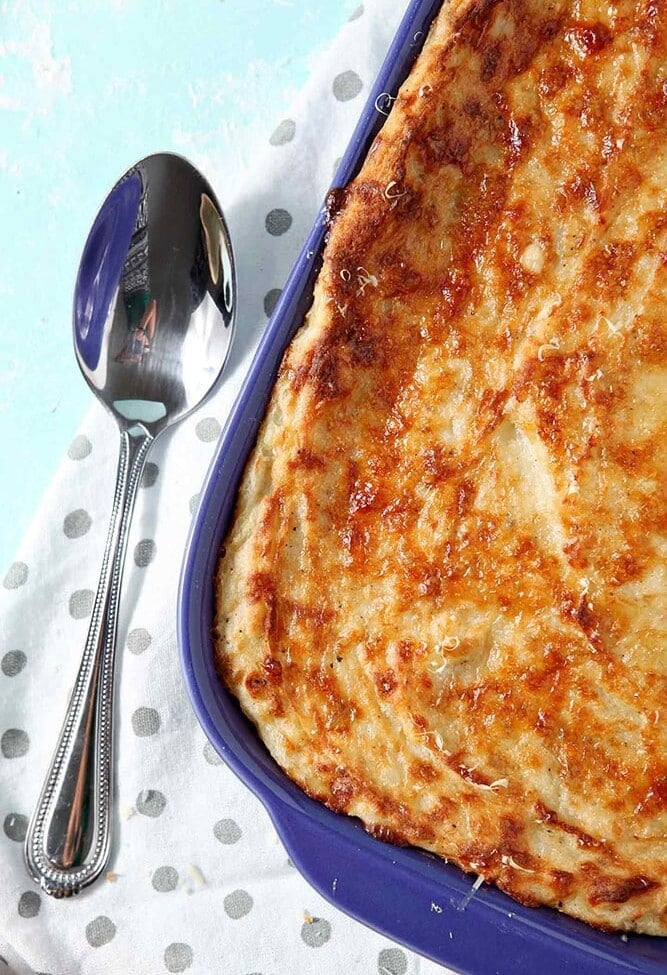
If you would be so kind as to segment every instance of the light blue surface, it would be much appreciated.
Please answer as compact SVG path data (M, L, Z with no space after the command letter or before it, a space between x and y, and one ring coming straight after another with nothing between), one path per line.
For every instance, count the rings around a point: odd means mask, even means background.
M37 506L91 398L74 362L70 336L71 296L80 252L97 208L111 185L134 160L155 150L168 149L183 153L208 174L224 206L227 182L249 166L299 91L318 55L360 3L354 0L143 0L37 0L0 2L0 223L2 242L0 265L0 437L4 448L0 485L0 575L11 560Z

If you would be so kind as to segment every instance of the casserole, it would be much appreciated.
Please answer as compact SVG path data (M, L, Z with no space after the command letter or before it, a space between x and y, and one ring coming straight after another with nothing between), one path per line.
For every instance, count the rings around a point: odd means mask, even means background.
M444 937L459 944L465 928L457 928L457 915L470 917L480 906L482 895L469 899L470 882L438 862L426 867L429 857L412 851L378 848L372 840L358 835L359 827L353 822L343 824L337 817L309 806L307 798L283 779L256 741L250 752L242 724L233 727L218 706L212 736L209 718L217 706L209 695L204 701L202 679L211 680L211 673L204 677L192 652L203 649L211 671L210 648L211 593L206 594L240 474L257 429L282 351L300 322L311 297L312 282L318 267L312 257L320 252L324 227L319 221L291 277L257 355L244 389L227 427L218 458L211 473L195 528L183 577L181 631L184 660L195 705L215 745L232 752L226 756L241 775L264 798L298 865L302 851L291 847L300 819L290 828L290 811L296 807L311 828L331 829L341 842L331 864L313 864L301 856L303 868L312 881L344 908L436 959L472 971L485 964L481 958L475 959L470 937L460 958L443 944ZM368 115L382 91L394 92L408 68L435 5L413 4L400 31L335 182L345 186L363 156L375 129ZM390 865L388 875L382 878L382 911L378 912L360 886L353 897L355 864L347 861L350 841L360 861L376 852L376 873L382 864ZM387 890L397 886L396 875L404 868L398 886L408 887L407 867L411 876L435 869L421 895L415 887L410 898L398 897L391 912L387 912ZM535 926L537 914L516 908L494 892L484 892L484 905L495 905L511 922L522 916L528 928ZM442 876L444 899L431 891L431 877ZM498 966L499 945L492 945L491 931L484 944ZM410 909L420 903L425 907L428 899L429 911L440 924ZM201 601L194 605L190 596L194 578ZM365 881L370 868L367 863L358 870L358 882ZM611 971L611 958L605 957L601 971ZM557 944L562 927L560 921L553 930ZM340 861L347 868L329 877ZM334 851L330 836L323 848ZM517 971L517 957L511 958L512 970ZM558 971L564 968L565 959L558 959ZM541 911L547 928L551 918ZM200 552L208 544L208 558ZM599 945L611 944L608 935ZM537 965L537 957L531 958L530 967ZM324 881L321 868L329 869ZM477 918L468 934L479 925ZM218 688L208 687L214 697Z

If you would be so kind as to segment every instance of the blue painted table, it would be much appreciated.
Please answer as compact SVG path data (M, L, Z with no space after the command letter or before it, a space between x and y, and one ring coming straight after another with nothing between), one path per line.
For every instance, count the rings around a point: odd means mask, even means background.
M0 58L0 205L2 244L0 267L0 437L5 451L0 489L0 575L8 564L91 398L74 362L70 334L71 298L80 251L97 208L113 182L136 159L154 150L169 149L186 155L209 175L224 206L226 184L244 170L278 123L308 76L310 65L360 3L356 0L193 0L186 4L173 0L107 0L67 2L7 0L2 4Z

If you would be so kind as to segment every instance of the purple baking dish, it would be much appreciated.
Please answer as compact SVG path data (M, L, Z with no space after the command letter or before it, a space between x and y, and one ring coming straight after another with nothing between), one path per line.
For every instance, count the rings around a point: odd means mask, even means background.
M236 488L255 437L283 351L303 319L311 299L326 230L325 212L321 211L283 291L223 433L205 483L187 546L179 593L178 628L182 665L192 704L206 735L222 758L265 805L290 856L307 880L332 904L385 935L442 964L467 975L559 975L570 972L605 975L635 972L656 975L667 973L667 939L604 934L547 908L525 908L491 886L473 890L470 876L422 851L392 847L369 836L355 819L335 814L306 796L276 765L232 696L220 684L214 671L210 630L213 616L213 579L218 553L233 507ZM395 93L408 73L442 0L411 0L335 178L333 186L344 186L357 170L382 122L383 93Z

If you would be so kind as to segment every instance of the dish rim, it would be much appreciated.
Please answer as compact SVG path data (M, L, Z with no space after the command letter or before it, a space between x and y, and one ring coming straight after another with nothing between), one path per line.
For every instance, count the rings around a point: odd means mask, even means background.
M585 962L589 975L619 975L630 972L658 975L667 969L667 939L645 936L606 934L548 908L525 908L494 887L483 886L471 897L471 881L464 872L421 850L393 847L368 835L356 819L335 813L309 797L278 768L233 696L222 687L212 661L213 580L220 546L233 509L237 485L254 442L283 352L311 304L313 283L319 270L326 231L326 208L321 209L294 265L261 340L213 456L190 529L179 584L177 631L182 668L191 704L208 739L223 760L265 806L291 858L308 881L332 904L378 932L433 960L468 975L492 969L500 975L532 975L538 965L544 975L580 971ZM429 26L444 0L411 0L377 77L331 186L344 187L356 172L385 118L376 105L381 94L396 93L420 50Z

